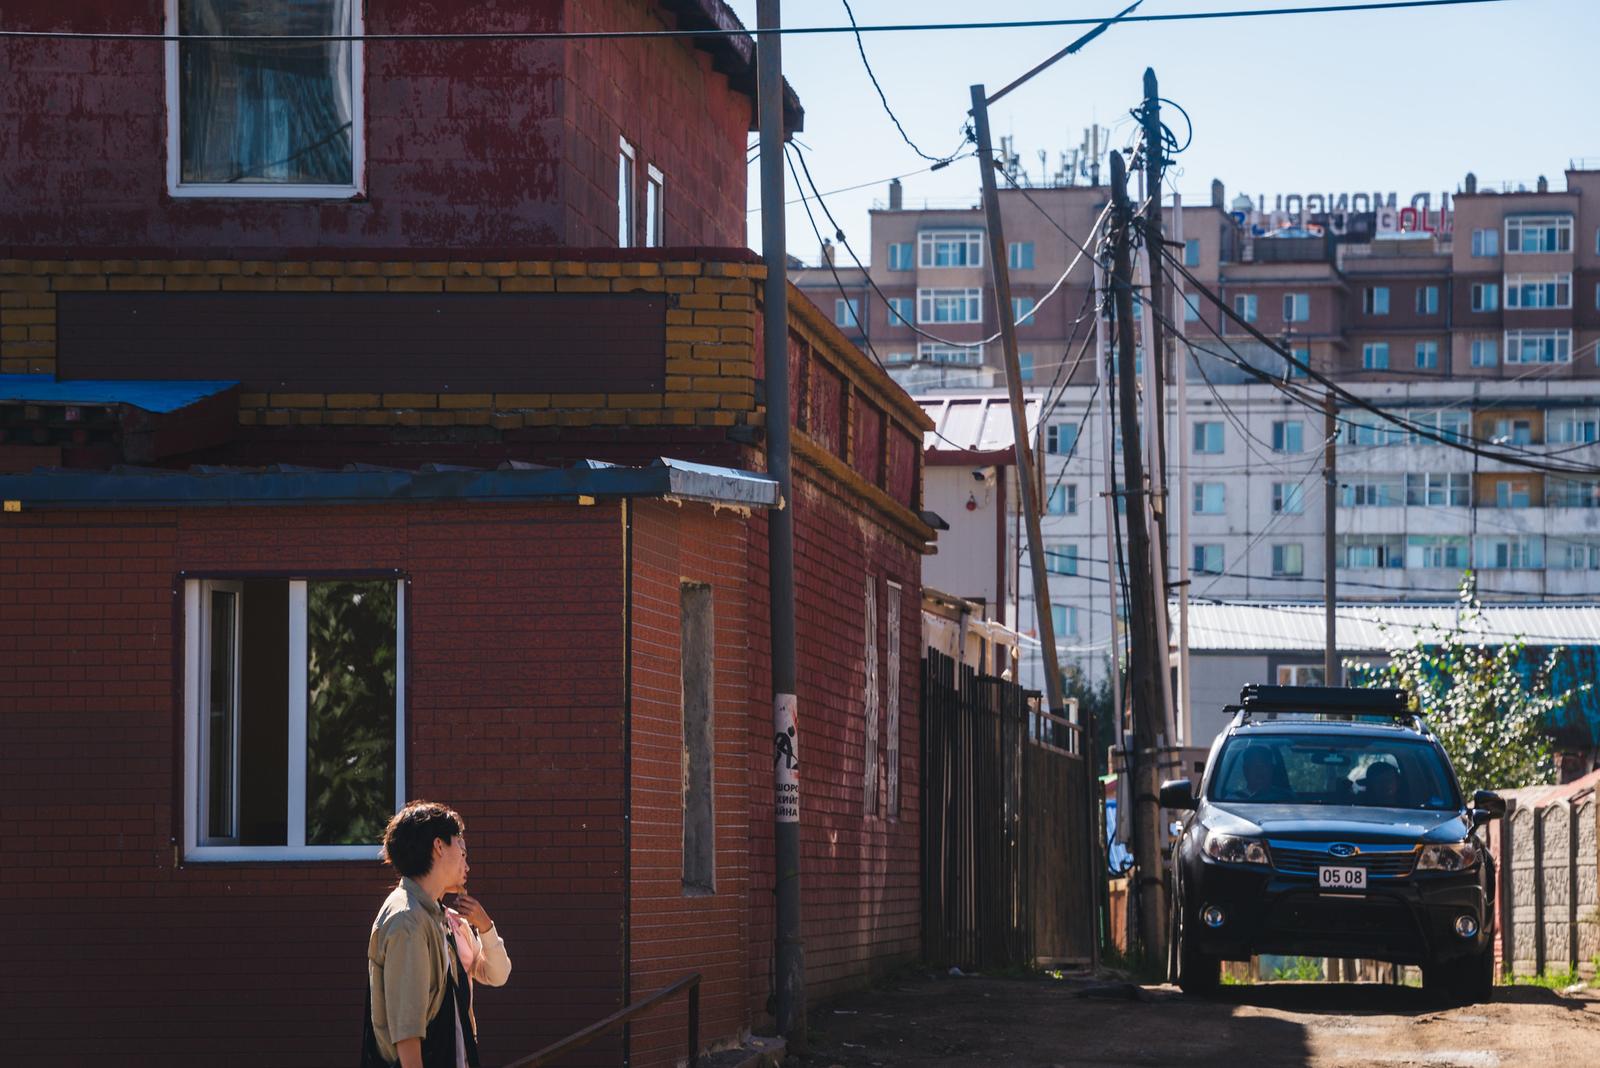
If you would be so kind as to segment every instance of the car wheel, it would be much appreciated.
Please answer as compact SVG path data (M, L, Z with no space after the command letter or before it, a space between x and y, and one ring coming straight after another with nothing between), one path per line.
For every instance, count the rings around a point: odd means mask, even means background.
M1457 1004L1469 1004L1491 1000L1494 981L1493 944L1478 955L1446 964L1435 962L1423 964L1423 990L1435 996Z
M1172 924L1172 943L1177 947L1173 955L1176 965L1176 983L1185 994L1196 996L1209 996L1215 994L1220 986L1221 970L1221 959L1202 952L1195 948L1187 934L1184 907L1180 899L1174 906Z

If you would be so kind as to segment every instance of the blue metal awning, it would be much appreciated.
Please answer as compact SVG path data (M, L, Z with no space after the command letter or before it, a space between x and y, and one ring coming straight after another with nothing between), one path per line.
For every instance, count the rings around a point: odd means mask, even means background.
M237 381L131 380L80 380L58 381L54 376L41 374L0 374L0 403L14 403L52 405L128 405L154 413L171 413L240 385Z
M778 481L760 473L659 458L642 468L587 461L561 469L509 462L491 470L431 465L415 470L353 465L336 471L283 465L263 468L199 467L178 471L144 468L117 468L99 471L48 469L20 475L0 475L0 500L19 502L20 510L137 507L217 507L395 503L456 500L480 502L641 498L673 498L747 507L771 507L779 504Z

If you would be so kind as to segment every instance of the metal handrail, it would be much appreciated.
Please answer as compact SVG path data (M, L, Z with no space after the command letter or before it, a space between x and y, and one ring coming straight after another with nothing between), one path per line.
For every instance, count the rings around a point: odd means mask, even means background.
M657 1005L687 988L688 1030L688 1065L693 1068L697 1060L699 1043L699 991L702 978L701 973L691 973L646 997L591 1025L529 1055L508 1064L503 1068L540 1068L639 1017Z

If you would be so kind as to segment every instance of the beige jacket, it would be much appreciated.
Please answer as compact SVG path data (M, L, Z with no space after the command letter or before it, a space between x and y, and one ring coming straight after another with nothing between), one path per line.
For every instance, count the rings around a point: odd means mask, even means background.
M378 911L369 936L368 967L372 1006L372 1022L380 1054L391 1063L399 1058L394 1044L406 1038L421 1038L444 1001L447 968L454 968L445 939L443 907L410 878L403 878ZM505 984L512 968L503 942L494 926L479 935L463 922L459 929L472 939L474 952L461 954L474 959L468 981L475 980L494 987Z

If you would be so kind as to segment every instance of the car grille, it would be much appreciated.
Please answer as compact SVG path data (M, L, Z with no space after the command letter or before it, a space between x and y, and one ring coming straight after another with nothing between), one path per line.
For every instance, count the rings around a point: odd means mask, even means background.
M1341 857L1329 853L1326 847L1299 848L1269 842L1272 864L1281 874L1316 875L1318 867L1331 865L1366 868L1371 878L1394 878L1409 875L1414 867L1417 852L1415 846L1360 846L1361 852L1355 856Z

